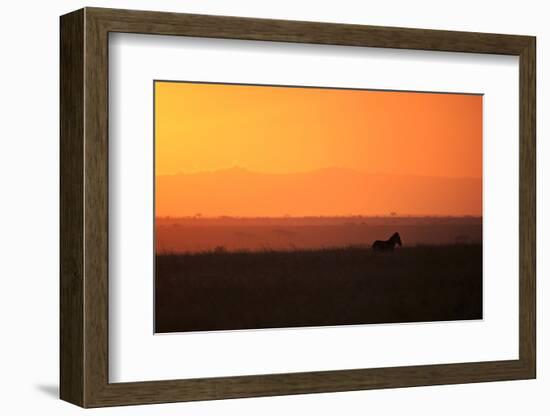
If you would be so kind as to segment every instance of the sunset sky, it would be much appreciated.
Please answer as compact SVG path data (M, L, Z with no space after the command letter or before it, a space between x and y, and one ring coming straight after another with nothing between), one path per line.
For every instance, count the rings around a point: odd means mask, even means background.
M329 168L349 169L364 174L417 176L440 178L465 178L478 180L464 192L464 208L459 212L442 212L448 208L438 208L424 214L481 215L482 139L482 95L444 94L339 89L301 88L173 82L155 82L155 138L158 215L193 215L181 207L204 190L187 188L178 190L177 178L170 178L170 194L162 179L170 175L204 174L236 168L260 174L290 175L307 173ZM282 212L295 212L304 215L317 215L311 207L295 207L284 192L273 198L273 211L256 213L260 215L277 215ZM370 214L367 201L377 197L371 185L369 195L356 196L365 199L364 212L352 212L356 214ZM217 210L205 211L207 215L223 215L225 200L217 199ZM340 205L332 215L348 215L350 210ZM239 209L227 202L227 211L234 215ZM255 215L248 208L242 215ZM324 189L326 196L330 197L330 189ZM442 207L453 206L448 200ZM436 202L439 195L430 195Z

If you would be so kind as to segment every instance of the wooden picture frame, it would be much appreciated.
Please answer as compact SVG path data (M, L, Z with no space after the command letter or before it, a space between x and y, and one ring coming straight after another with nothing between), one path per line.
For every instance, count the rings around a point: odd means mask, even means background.
M343 391L536 378L535 278L536 220L535 168L536 42L535 37L523 36L291 21L93 8L86 8L62 16L60 22L61 38L60 51L61 81L60 102L61 160L60 325L60 395L62 399L83 407L92 407ZM511 55L519 56L520 84L520 180L519 359L514 360L347 370L123 383L110 383L108 377L108 113L108 36L109 32L117 32L287 42Z

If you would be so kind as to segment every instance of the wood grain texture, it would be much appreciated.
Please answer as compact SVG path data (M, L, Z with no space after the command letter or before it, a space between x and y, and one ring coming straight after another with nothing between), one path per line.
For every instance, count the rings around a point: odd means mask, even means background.
M237 39L356 46L361 46L444 51L518 55L529 42L529 37L523 36L404 28L281 20L173 13L91 8L85 10L108 31L117 32L216 38Z
M519 272L520 284L519 292L520 296L520 326L519 330L520 346L519 350L520 359L529 370L532 377L536 378L536 41L533 37L520 54L520 165L520 222L519 226L520 236L520 268Z
M84 54L86 65L84 69L85 89L85 109L84 150L85 165L84 178L85 191L84 203L85 217L84 221L85 241L84 272L85 276L84 285L86 298L84 303L86 340L85 345L85 407L95 401L108 379L108 33L99 27L99 22L86 13L85 50Z
M370 389L395 388L449 384L528 379L524 366L516 360L478 363L453 364L362 369L300 373L274 374L247 376L147 382L110 384L92 406L107 406L186 401L209 400L280 395L351 391Z
M65 400L83 406L83 378L85 373L83 356L84 340L84 324L83 305L84 301L83 280L83 243L84 239L83 218L83 198L84 194L83 179L84 159L83 155L84 103L84 81L83 77L84 61L84 11L78 11L60 20L60 116L60 285L60 397Z
M213 16L89 8L61 17L61 398L84 407L91 407L341 391L535 378L536 373L535 292L535 37L458 32ZM282 374L128 383L108 383L108 39L108 32L119 32L339 45L516 55L520 57L520 314L519 360Z

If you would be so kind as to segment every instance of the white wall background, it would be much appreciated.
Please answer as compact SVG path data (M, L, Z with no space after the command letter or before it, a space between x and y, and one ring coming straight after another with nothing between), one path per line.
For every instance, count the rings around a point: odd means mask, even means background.
M59 35L58 16L84 6L96 6L273 18L537 35L538 39L538 284L538 301L539 359L537 380L328 394L324 394L91 410L87 414L175 414L181 415L240 414L359 414L462 415L466 413L510 415L516 414L545 415L550 408L550 361L546 359L544 348L549 334L542 330L549 310L542 304L550 298L544 279L548 263L544 257L544 247L550 236L550 225L541 214L550 206L548 189L543 189L549 179L550 148L543 128L544 104L550 97L546 61L550 54L550 29L545 2L532 0L516 1L418 1L397 0L384 2L279 0L275 1L234 0L228 1L203 0L67 1L22 1L4 3L0 22L2 59L0 63L1 82L0 119L0 183L2 194L0 209L0 318L3 340L0 344L0 409L2 414L45 414L66 415L84 412L78 408L58 400L58 194L59 154L58 139Z

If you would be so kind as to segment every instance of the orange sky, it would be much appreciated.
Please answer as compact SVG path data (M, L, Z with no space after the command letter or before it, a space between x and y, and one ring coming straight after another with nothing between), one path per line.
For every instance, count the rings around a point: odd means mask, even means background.
M163 199L158 178L167 175L209 172L237 167L254 172L273 174L291 174L327 168L346 168L369 174L413 175L448 178L482 178L482 95L439 94L358 90L160 82L155 82L155 130L157 193L157 206L162 206L164 214L172 212ZM468 212L481 215L481 187L473 188ZM169 198L174 207L174 214L183 214L174 206L193 197L194 189L184 189L181 198ZM445 212L432 212L439 216ZM223 212L223 201L219 209Z

